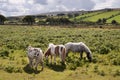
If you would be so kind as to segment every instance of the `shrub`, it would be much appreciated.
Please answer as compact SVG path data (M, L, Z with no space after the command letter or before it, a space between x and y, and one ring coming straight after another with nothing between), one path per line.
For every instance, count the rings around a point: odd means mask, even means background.
M116 59L112 59L111 62L113 65L120 65L120 58L114 58Z
M14 66L12 65L8 65L4 67L6 68L4 70L10 73L14 72Z
M98 56L97 55L93 55L92 63L93 61L93 63L97 63L99 60L98 61Z
M22 73L22 68L20 67L16 67L15 69L14 67L14 72L17 73Z
M112 76L120 76L120 70L117 69L115 72L116 73Z
M73 70L75 70L77 67L77 65L72 63L69 63L68 65L68 69Z
M116 53L111 53L108 55L108 59L109 59L111 64L116 65L120 65L120 57L119 53L115 52Z
M12 72L18 73L22 73L22 68L20 67L14 67L14 65L6 65L4 69L4 71L8 72L9 73L14 73Z
M9 59L10 60L14 61L15 60L15 56L10 56Z
M99 51L100 54L107 54L111 51L110 50L108 47L104 46L102 46Z
M9 55L9 51L5 50L1 52L0 51L0 56L3 57L8 57Z
M98 65L95 65L94 68L94 72L96 72L94 73L99 72L98 67Z
M104 76L105 76L105 72L102 70L98 72L99 75Z
M113 20L112 19L111 24L115 24L115 25L119 23L115 20Z
M22 64L23 65L27 64L27 61L24 59L21 60Z

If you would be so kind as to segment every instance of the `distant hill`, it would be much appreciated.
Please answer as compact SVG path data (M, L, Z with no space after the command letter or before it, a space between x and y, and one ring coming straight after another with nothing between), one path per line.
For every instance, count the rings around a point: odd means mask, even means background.
M74 16L70 18L69 16L70 21L71 19L73 22L75 18L77 22L83 21L90 22L95 22L99 19L104 19L102 18L106 19L106 23L111 23L112 20L116 20L119 24L120 22L120 8L116 8L112 9L111 8L107 8L105 9L97 10L87 11L81 10L83 11L69 11L55 12L51 12L38 14L32 15L30 15L35 17L36 18L46 17L50 16L48 17L53 16L51 17L58 16L73 15L77 14L77 16ZM7 17L9 21L16 21L17 19L17 21L21 20L24 16L27 16L25 15L21 16L13 16Z
M120 9L101 9L103 10L94 11L86 13L87 14L80 15L74 18L76 18L76 21L79 21L77 22L81 21L92 22L96 22L100 19L106 19L106 23L111 23L112 20L116 20L119 24L120 22ZM73 18L70 20L75 20Z

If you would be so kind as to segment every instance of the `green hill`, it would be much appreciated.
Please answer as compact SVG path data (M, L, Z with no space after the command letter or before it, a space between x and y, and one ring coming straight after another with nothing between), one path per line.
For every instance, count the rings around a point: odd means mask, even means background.
M111 23L112 20L116 20L119 24L120 22L120 15L119 15L117 16L116 16L108 20L107 19L107 23Z
M106 21L106 23L111 23L112 20L116 20L119 24L120 22L120 9L103 9L99 10L87 11L72 11L64 12L66 11L61 12L57 12L45 13L37 15L30 15L33 16L36 18L36 22L43 21L43 18L45 20L50 17L55 18L62 18L60 17L65 18L69 18L69 20L74 21L78 23L83 21L84 22L96 22L100 19L103 19L103 17ZM8 22L14 22L18 24L22 19L22 17L23 19L25 15L21 16L16 16L12 17L14 16L8 17L7 16Z
M90 17L84 19L83 21L90 21L95 22L99 19L108 18L112 16L113 15L115 15L119 13L120 11L107 11L109 12L105 12L101 14L100 14Z
M105 22L110 23L111 23L112 20L116 20L119 24L120 22L120 10L118 9L114 9L112 10L103 10L97 11L93 11L89 13L87 13L80 15L75 18L77 22L83 21L90 22L95 22L99 19L101 19L105 18L107 21ZM73 20L72 18L71 20Z
M81 21L85 19L86 18L91 17L98 14L102 13L102 10L101 12L97 11L93 12L89 12L76 17L76 20L80 20ZM74 20L74 18L70 19L73 20Z

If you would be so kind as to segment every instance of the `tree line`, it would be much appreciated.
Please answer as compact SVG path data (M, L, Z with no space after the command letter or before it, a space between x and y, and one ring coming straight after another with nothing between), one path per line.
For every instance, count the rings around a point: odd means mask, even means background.
M22 24L31 25L38 23L37 24L54 25L62 25L66 24L64 25L69 24L96 24L101 25L102 24L106 24L107 19L106 18L100 19L99 19L95 22L91 22L81 21L77 23L76 23L75 19L74 21L71 21L69 17L73 16L73 14L70 15L69 13L67 18L62 16L65 16L62 14L61 16L60 13L57 17L53 17L41 16L44 20L38 20L40 21L36 22L36 16L26 15L28 16L23 17L21 21L22 21ZM0 23L1 25L5 24L5 22L7 19L5 16L1 15L0 16ZM112 19L111 24L115 24L115 25L119 23L115 20L113 20ZM79 14L75 14L74 17L79 16ZM112 17L111 15L110 19ZM40 19L40 16L39 17Z

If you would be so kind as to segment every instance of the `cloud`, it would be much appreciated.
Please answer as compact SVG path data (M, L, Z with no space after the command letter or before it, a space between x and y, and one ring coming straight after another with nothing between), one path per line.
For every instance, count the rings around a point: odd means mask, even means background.
M118 0L113 0L111 4L112 6L110 7L116 8L120 8L120 1Z
M19 4L17 5L21 4L25 4L25 0L8 0L8 3L11 4Z
M95 3L93 1L89 0L75 0L77 1L69 0L65 0L62 2L60 2L70 9L75 8L79 10L80 9L90 10L94 7Z
M38 3L44 5L48 4L47 3L47 0L34 0L34 2L38 4Z
M119 6L120 0L98 0L100 1L96 0L93 0L96 4L93 9L97 10L96 9L111 8L120 8L120 4Z
M70 11L85 10L93 10L107 8L118 8L120 7L119 2L120 4L120 0L73 0L75 1L71 0L0 0L0 14L2 14L6 16L13 16L22 15L33 14L37 14L49 12L56 11Z

